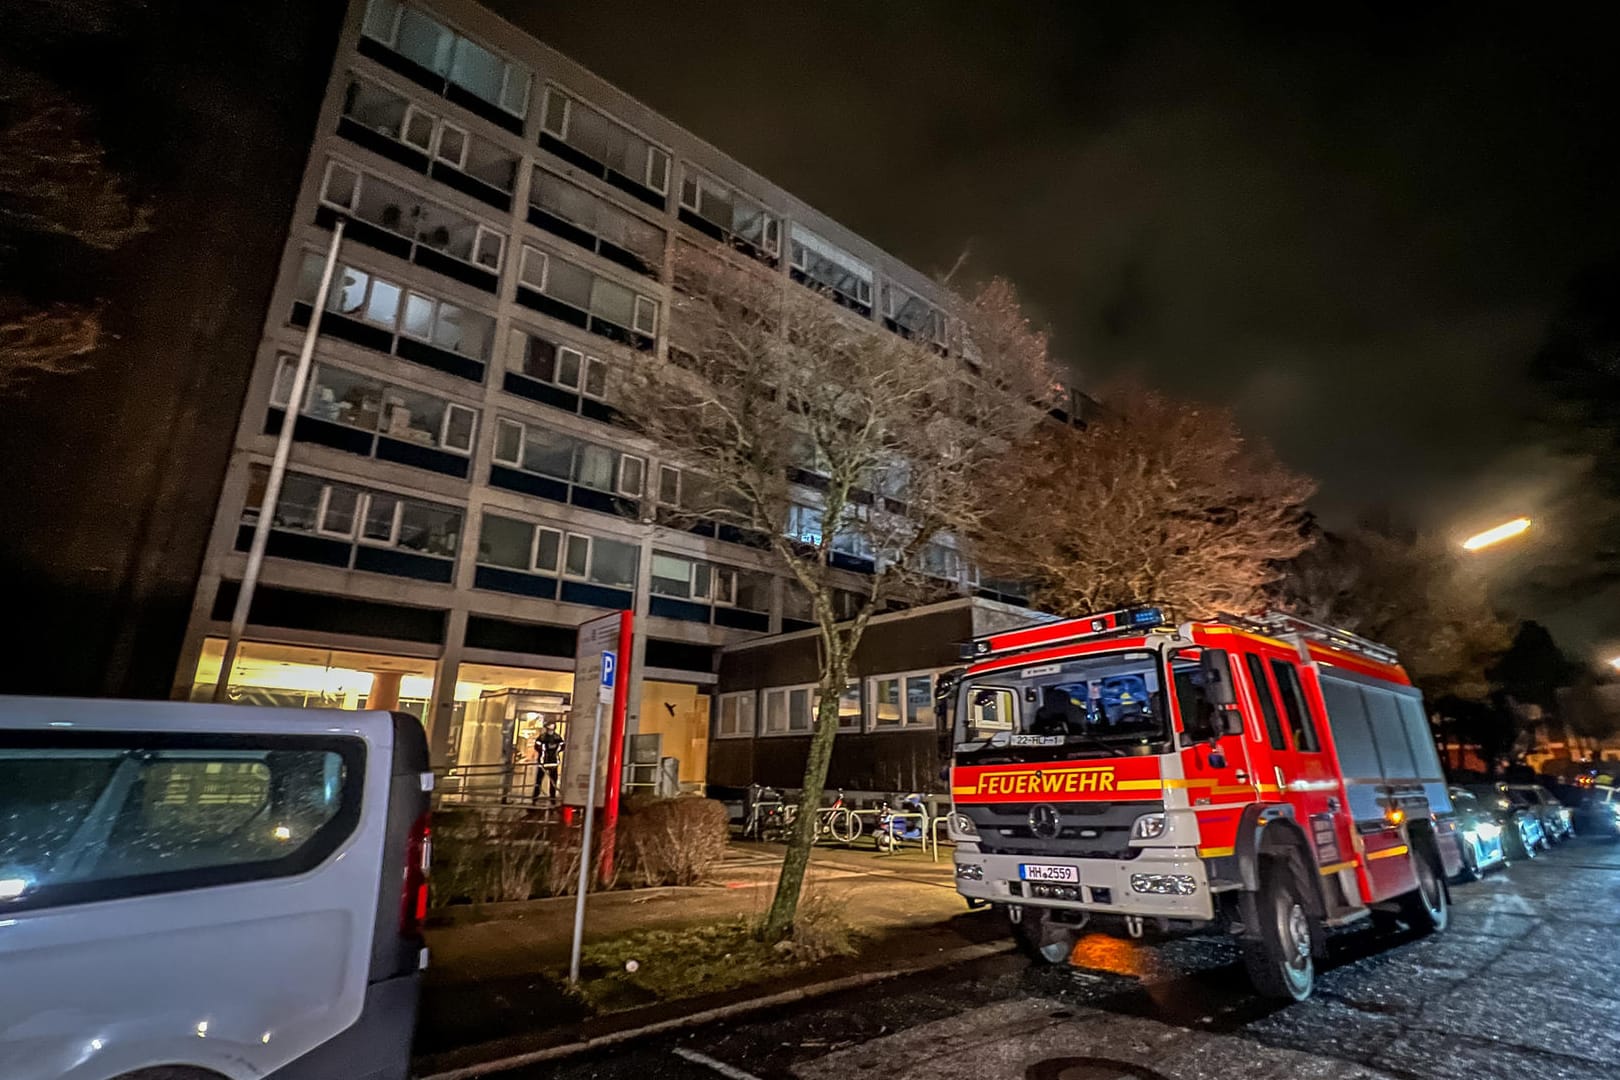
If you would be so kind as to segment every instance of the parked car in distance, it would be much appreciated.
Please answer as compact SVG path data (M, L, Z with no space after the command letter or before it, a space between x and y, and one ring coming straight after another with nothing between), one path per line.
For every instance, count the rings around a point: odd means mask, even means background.
M1591 787L1581 789L1579 801L1571 801L1576 830L1581 835L1620 840L1620 789L1606 784L1595 784Z
M1539 819L1550 843L1560 843L1574 835L1573 814L1546 787L1538 784L1506 784L1506 790L1510 798L1522 798Z
M1463 856L1463 870L1460 876L1464 880L1476 880L1487 870L1508 864L1503 837L1503 829L1493 808L1483 804L1475 794L1462 788L1452 787L1449 793L1457 819L1458 833Z
M422 724L408 714L181 703L0 697L0 1075L7 1080L246 1080L250 1078L406 1080L425 951L421 928L426 909L431 775Z
M1509 859L1532 859L1549 845L1540 818L1523 798L1510 795L1505 785L1498 783L1476 783L1465 785L1467 791L1474 795L1482 808L1495 815L1497 823L1501 826L1505 850Z

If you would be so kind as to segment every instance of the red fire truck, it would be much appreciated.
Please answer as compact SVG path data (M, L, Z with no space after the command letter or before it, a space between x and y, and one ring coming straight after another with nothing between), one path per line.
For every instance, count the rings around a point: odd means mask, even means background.
M1160 608L1142 606L994 634L963 646L968 665L955 679L951 830L957 887L970 903L1004 906L1022 945L1040 960L1066 963L1079 929L1102 915L1123 917L1123 930L1139 937L1147 920L1163 927L1203 925L1237 936L1254 986L1265 995L1300 1000L1309 995L1329 929L1377 916L1430 932L1444 929L1450 912L1447 880L1462 868L1457 826L1420 695L1388 648L1348 633L1283 614L1169 625Z

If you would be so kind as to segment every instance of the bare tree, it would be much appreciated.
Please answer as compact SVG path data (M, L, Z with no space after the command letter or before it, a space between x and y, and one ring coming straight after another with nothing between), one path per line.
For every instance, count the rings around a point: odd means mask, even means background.
M666 461L703 478L696 488L683 478L683 514L740 529L757 541L808 600L820 651L819 695L795 823L763 934L777 938L791 932L838 724L838 702L870 616L892 601L918 595L954 537L978 529L987 511L978 490L1008 451L1040 422L1053 386L1044 336L1028 327L1011 286L995 281L949 313L959 330L952 350L884 331L833 303L832 298L736 261L723 249L700 251L683 246L677 255L669 360L647 360L616 374L620 410ZM872 572L862 577L835 566L834 549L871 558Z
M1229 411L1178 401L1127 381L1102 394L1105 411L1082 429L1047 424L996 482L996 500L1017 510L976 535L974 549L981 565L1029 584L1035 607L1073 615L1147 601L1164 603L1181 618L1202 618L1223 611L1248 612L1262 605L1269 585L1280 576L1279 562L1296 556L1310 544L1303 530L1303 504L1315 485L1281 465L1266 447L1244 439Z
M103 331L102 306L93 300L56 298L41 302L26 294L30 283L13 277L26 261L17 255L23 244L36 251L43 245L71 245L92 256L115 250L149 227L147 213L132 203L125 183L108 164L84 108L46 79L14 67L0 66L0 241L0 262L12 268L0 285L0 393L18 388L34 375L75 371L99 342Z
M1285 603L1300 613L1385 643L1396 650L1409 674L1432 702L1450 697L1479 702L1487 700L1491 687L1487 672L1509 646L1512 632L1491 607L1483 577L1440 539L1426 536L1403 536L1361 527L1342 534L1328 536L1292 565L1278 592Z

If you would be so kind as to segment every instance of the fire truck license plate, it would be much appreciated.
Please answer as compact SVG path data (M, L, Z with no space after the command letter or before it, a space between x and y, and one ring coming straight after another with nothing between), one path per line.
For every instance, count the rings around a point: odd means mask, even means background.
M1078 868L1071 866L1044 864L1020 864L1020 877L1025 880L1042 882L1079 883Z

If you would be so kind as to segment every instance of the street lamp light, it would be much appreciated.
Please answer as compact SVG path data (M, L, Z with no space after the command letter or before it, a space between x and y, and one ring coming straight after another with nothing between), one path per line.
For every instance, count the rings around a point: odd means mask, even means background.
M1465 540L1462 545L1465 550L1476 551L1515 537L1529 529L1532 523L1530 517L1520 517L1479 533Z

